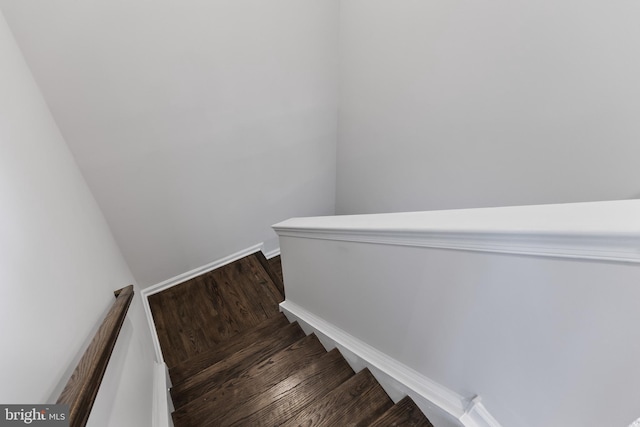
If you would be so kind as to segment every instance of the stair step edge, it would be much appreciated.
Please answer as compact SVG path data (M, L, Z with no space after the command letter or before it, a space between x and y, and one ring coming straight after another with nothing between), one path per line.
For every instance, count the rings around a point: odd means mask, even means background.
M252 367L236 378L229 380L179 408L173 414L174 421L178 421L183 425L190 425L201 427L206 419L206 413L212 411L228 412L232 407L242 404L287 377L292 373L310 364L314 358L326 353L326 351L316 336L312 334L299 340L295 343L276 353L266 360Z
M243 348L242 341L256 335L267 334L289 324L285 316L280 313L264 321L252 328L235 335L224 341L220 342L217 346L192 357L181 362L177 365L169 369L169 375L174 385L178 385L189 377L239 351Z
M316 358L314 362L296 371L286 378L254 397L243 405L236 407L230 412L220 417L209 420L211 425L254 426L274 426L279 425L291 418L315 401L323 397L355 374L347 362L337 349L335 349Z
M296 322L284 326L273 334L258 341L254 345L247 347L212 365L187 378L179 384L172 387L171 392L175 408L178 409L197 397L213 389L217 383L223 383L241 375L253 366L262 363L280 351L305 337L304 332Z
M415 403L409 396L406 396L399 401L383 414L374 422L368 427L433 427L432 423L427 418Z
M292 427L297 426L304 422L315 427L332 427L336 425L360 425L367 426L394 404L372 374L365 368L344 382L322 398L308 406L294 417L281 425L281 427ZM369 406L369 411L363 410L362 405Z

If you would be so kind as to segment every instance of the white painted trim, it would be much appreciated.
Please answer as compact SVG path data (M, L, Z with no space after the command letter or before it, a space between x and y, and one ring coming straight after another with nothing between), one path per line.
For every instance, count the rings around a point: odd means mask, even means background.
M173 427L173 423L171 415L172 409L171 397L170 396L169 389L171 385L168 373L167 366L163 363L154 363L153 374L153 384L152 421L152 427Z
M272 226L279 236L313 239L473 251L633 263L640 263L640 200L623 201L476 209L388 214L341 216L308 218L294 218Z
M268 252L264 252L264 249L263 252L264 254L266 259L270 259L275 257L281 254L280 248L279 247L277 248L272 250Z
M448 232L400 232L323 230L297 229L273 227L280 236L314 239L369 243L377 244L486 252L538 256L636 263L640 263L640 236L545 234L521 233L490 233L486 232L470 233Z
M158 293L179 284L198 276L216 269L259 251L263 248L263 244L260 243L234 253L205 265L181 274L152 286L146 288L142 291L148 296Z
M501 427L497 420L491 415L481 402L480 396L477 396L471 400L470 404L465 413L460 419L461 423L466 427Z
M152 286L146 288L141 291L141 298L142 296L144 310L151 333L153 343L156 355L157 362L164 363L164 359L162 353L157 333L148 301L149 296L163 291L193 278L216 269L259 251L263 249L263 243L260 243L234 253L205 265L181 274Z
M155 326L148 299L148 295L145 294L144 290L141 290L141 295L143 306L144 311L151 334L153 344L156 357L156 362L164 364L164 360L163 356L159 342L159 338Z
M302 322L316 332L333 341L337 347L345 349L354 354L369 367L373 367L397 381L422 399L436 406L457 419L466 427L501 427L478 400L474 399L471 403L462 396L430 379L382 352L356 338L339 328L290 301L286 300L280 304L280 309L291 319L295 319Z

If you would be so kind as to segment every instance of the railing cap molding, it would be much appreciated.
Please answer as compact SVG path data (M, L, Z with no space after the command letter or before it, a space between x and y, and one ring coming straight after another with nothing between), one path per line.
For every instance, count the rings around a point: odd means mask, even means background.
M280 236L407 246L465 250L629 262L640 262L640 200L615 201L469 209L359 215L293 218L272 226Z

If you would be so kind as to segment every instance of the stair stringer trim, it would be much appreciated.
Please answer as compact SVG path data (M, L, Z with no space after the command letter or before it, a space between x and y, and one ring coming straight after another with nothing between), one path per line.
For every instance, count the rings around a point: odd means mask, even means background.
M155 362L153 369L153 390L152 413L152 427L174 427L171 414L174 409L170 393L171 383L167 367L164 363L159 363Z
M356 338L341 329L292 302L285 299L280 305L280 309L290 321L298 321L306 334L315 333L327 349L338 348L351 366L356 372L366 367L370 370L395 403L405 395L409 395L425 414L429 417L435 407L447 418L448 424L464 427L502 427L486 409L477 396L470 400L441 385L384 353Z

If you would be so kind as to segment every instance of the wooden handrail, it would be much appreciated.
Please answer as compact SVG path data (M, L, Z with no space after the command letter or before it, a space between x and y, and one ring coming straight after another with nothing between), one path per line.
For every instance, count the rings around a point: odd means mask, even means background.
M116 299L112 306L79 362L56 403L69 405L69 413L70 427L84 427L86 424L107 366L134 294L132 284L115 292Z

